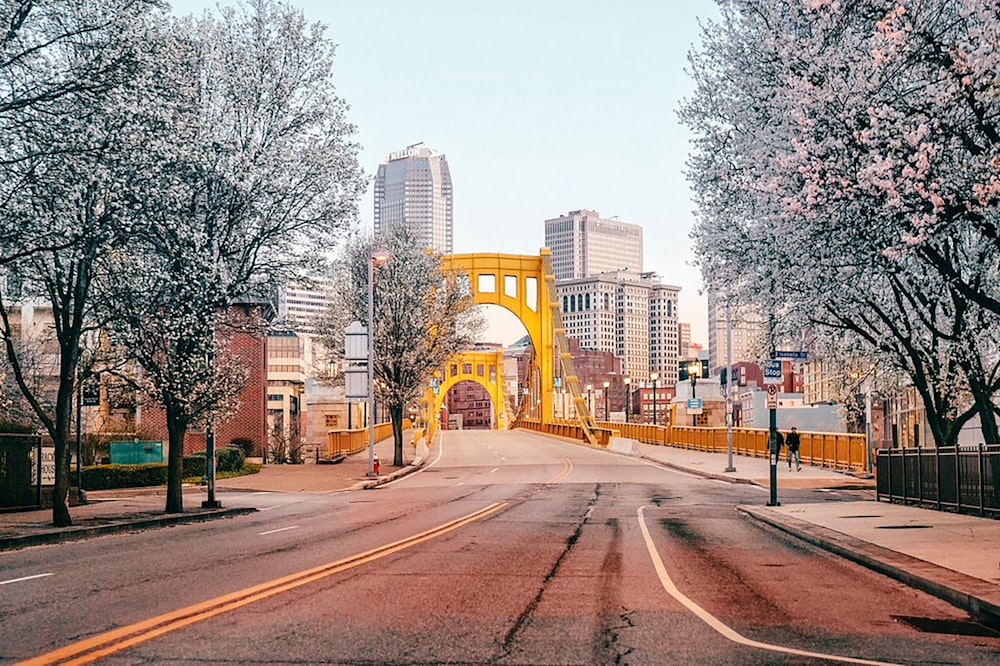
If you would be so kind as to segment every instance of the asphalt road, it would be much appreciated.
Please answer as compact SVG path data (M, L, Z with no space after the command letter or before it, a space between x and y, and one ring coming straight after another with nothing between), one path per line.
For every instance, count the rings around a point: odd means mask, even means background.
M226 494L227 506L257 506L260 512L235 518L0 553L0 661L15 662L40 656L42 664L87 655L104 663L307 664L779 664L832 663L997 664L1000 638L975 634L964 613L945 603L748 521L734 507L767 500L760 488L701 479L644 462L524 432L446 432L439 456L419 472L373 490L324 494ZM795 501L852 500L851 494L802 491Z

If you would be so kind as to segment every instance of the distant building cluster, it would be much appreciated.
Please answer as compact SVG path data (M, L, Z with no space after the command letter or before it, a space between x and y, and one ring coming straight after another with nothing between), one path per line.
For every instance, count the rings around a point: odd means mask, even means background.
M708 351L692 341L690 323L679 321L680 287L664 283L659 275L644 268L642 226L584 208L544 220L545 245L550 248L558 302L580 386L592 414L599 419L667 424L673 405L695 395L723 404L726 389L735 385L735 404L730 406L737 425L759 426L765 417L762 395L765 323L757 311L727 304L723 293L708 293ZM254 455L278 457L287 462L311 461L324 450L328 430L361 428L366 418L365 405L345 400L344 389L318 380L336 373L318 334L330 302L331 283L314 280L283 285L274 296L274 320L267 340L234 339L234 348L252 368L239 417L218 430L219 444L238 444ZM378 166L374 187L374 233L404 224L421 243L445 255L453 252L454 215L451 173L446 156L419 143L391 154ZM803 428L841 430L834 406L825 411L805 408L835 403L844 385L821 360L808 364L786 362L781 388L782 403ZM108 382L98 388L100 399L83 405L84 431L99 431L110 422L127 423L154 436L166 436L161 411L116 392ZM461 382L446 396L447 428L490 428L498 424L498 409L485 389L472 382ZM535 356L528 337L505 349L503 372L508 405L498 406L508 415L516 413ZM921 422L919 400L905 394L883 408L892 411L892 441L918 442ZM26 303L12 314L12 329L22 338L51 325L51 310L39 303ZM556 418L576 417L565 385L556 385ZM204 432L191 431L186 449L204 445ZM706 368L695 386L685 367ZM889 438L889 432L875 427L874 439ZM376 404L376 421L384 420L384 410ZM718 426L709 416L694 422ZM41 347L41 362L53 353Z

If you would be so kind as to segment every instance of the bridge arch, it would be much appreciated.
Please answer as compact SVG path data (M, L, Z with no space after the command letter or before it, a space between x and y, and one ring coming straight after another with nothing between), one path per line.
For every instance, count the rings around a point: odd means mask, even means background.
M491 398L497 417L497 429L507 430L512 420L507 408L506 393L502 350L495 351L467 351L448 362L443 369L443 375L434 387L434 413L439 414L449 390L463 382L473 382L484 388Z
M550 248L542 248L538 256L482 253L444 255L441 268L446 271L458 270L468 275L474 302L478 305L497 305L513 313L526 329L534 350L536 375L529 383L532 403L537 404L539 421L551 424L555 419L555 390L568 391L572 398L587 440L596 444L595 424L580 389L562 322L561 309L556 290Z

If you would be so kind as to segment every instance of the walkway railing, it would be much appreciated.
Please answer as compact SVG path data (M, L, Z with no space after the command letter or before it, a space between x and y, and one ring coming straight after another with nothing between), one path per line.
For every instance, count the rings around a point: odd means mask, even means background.
M598 427L619 431L621 436L647 443L717 453L727 452L727 429L723 427L659 426L643 424L600 422ZM803 463L846 471L866 471L868 464L866 437L860 434L812 432L800 432L800 457ZM733 450L735 454L763 458L768 457L768 429L733 428Z
M521 428L543 433L585 442L589 441L586 430L579 420L559 420L548 423L543 423L536 419L522 419L516 420L512 427ZM591 434L595 437L597 445L606 447L610 441L610 437L615 434L613 429L599 427L591 429Z
M961 513L1000 517L1000 445L974 447L912 448L881 449L877 451L877 498L895 502L930 506L939 510L946 509Z
M368 445L369 440L367 428L347 430L328 430L327 447L327 457L331 459L343 455L350 455L364 450ZM392 436L392 422L387 422L375 425L375 441L379 442ZM403 431L407 430L412 426L407 418L403 420Z

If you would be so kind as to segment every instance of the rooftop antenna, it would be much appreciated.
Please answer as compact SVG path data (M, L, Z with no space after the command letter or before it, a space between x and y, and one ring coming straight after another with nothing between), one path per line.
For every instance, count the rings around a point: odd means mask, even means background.
M424 144L424 143L425 142L421 141L410 145L406 147L406 150L420 146Z

